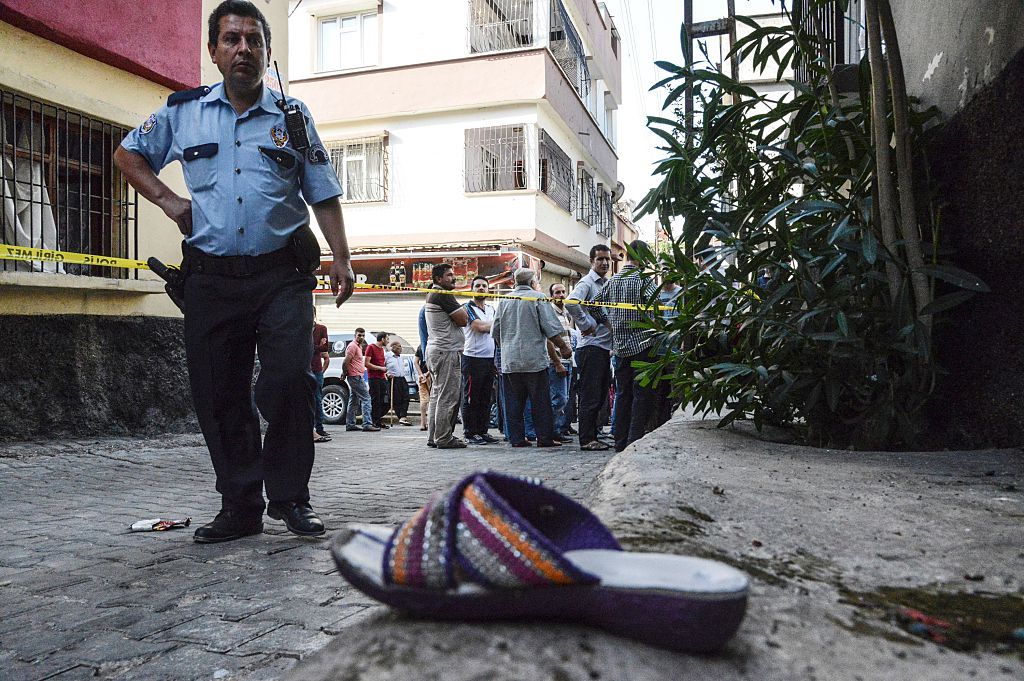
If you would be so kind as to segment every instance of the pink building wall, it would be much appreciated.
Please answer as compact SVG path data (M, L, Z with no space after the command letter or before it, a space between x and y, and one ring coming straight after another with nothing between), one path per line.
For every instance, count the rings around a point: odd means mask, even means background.
M201 64L198 53L205 29L201 0L175 0L171 3L152 0L80 0L70 3L47 0L0 0L0 19L17 27L91 58L176 90L199 86L201 79Z

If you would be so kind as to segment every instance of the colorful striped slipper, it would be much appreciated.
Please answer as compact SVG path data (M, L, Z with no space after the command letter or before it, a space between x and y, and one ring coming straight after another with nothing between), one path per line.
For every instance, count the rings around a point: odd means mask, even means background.
M331 552L343 576L356 588L379 601L412 614L443 619L476 620L528 618L585 623L644 642L680 651L713 651L725 645L738 629L745 611L749 581L741 571L714 561L677 555L625 552L592 512L568 498L542 486L539 481L486 472L469 476L444 495L437 495L398 529L354 524L333 537Z

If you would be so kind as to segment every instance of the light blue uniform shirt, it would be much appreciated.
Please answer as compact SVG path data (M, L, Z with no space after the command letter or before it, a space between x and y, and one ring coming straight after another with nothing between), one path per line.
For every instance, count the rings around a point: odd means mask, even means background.
M303 154L294 149L286 131L284 115L275 103L275 94L264 85L260 98L243 115L236 114L220 82L204 94L173 103L174 98L140 126L129 133L120 144L126 149L144 156L155 173L174 161L180 161L192 200L193 233L185 242L211 255L257 255L274 251L286 246L291 234L310 219L306 203L311 205L342 194L340 182L303 103L289 97L289 103L297 103L306 116L310 148Z
M580 331L595 330L591 335L580 334L577 349L594 346L611 351L613 343L611 332L603 322L607 315L603 313L604 308L566 304L566 308ZM607 282L592 269L576 285L568 298L584 301L593 301L603 289Z

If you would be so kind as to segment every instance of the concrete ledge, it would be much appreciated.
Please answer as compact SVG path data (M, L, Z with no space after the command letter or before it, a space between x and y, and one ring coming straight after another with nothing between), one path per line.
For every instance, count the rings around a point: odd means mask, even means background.
M902 630L893 619L895 604L870 603L887 586L922 595L962 592L968 600L988 593L1002 596L1018 615L1023 611L1021 562L1024 557L1024 468L1020 450L918 453L869 453L823 450L766 442L741 431L718 431L711 422L687 421L679 417L611 460L596 483L591 505L629 549L701 555L720 559L746 570L753 580L748 616L738 636L721 655L704 657L678 655L579 627L538 623L481 625L421 622L402 618L381 607L358 626L343 632L325 649L293 670L290 679L673 679L743 678L764 679L880 679L1023 678L1022 650L958 652Z
M39 272L0 272L0 286L13 286L52 289L85 289L98 292L149 294L164 294L164 282L159 280L143 279L120 279Z

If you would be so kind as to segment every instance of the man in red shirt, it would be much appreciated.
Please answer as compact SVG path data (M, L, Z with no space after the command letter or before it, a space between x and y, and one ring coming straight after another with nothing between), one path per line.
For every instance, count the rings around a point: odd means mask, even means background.
M386 360L385 349L388 339L388 333L381 332L376 334L376 342L367 346L365 357L365 364L369 381L369 390L371 398L373 426L383 429L390 428L382 420L384 413L384 401L387 393Z
M313 353L310 367L317 381L314 391L314 403L313 407L314 421L314 428L313 441L319 443L331 441L325 430L323 423L325 416L322 406L322 391L324 379L324 373L329 366L330 360L328 352L329 346L328 331L325 325L316 322L316 307L313 306L313 328L312 337Z
M356 328L354 338L347 346L343 363L343 368L350 391L346 431L355 431L360 429L356 425L356 412L361 409L363 419L362 431L374 432L381 430L372 424L371 402L365 381L363 376L365 369L363 352L360 346L365 338L365 332L363 328Z

